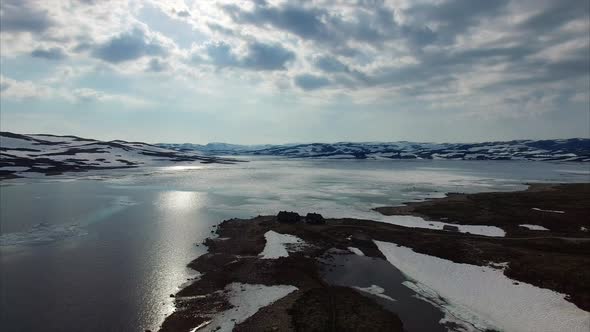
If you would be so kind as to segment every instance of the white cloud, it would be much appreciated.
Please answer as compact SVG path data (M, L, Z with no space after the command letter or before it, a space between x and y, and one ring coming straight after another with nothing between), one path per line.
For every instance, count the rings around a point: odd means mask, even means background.
M19 100L33 98L40 98L40 99L53 97L54 91L50 88L46 86L38 85L30 81L17 81L7 77L0 75L0 94L3 99L12 99Z
M120 94L111 94L88 88L77 88L73 89L59 88L54 88L49 85L41 83L35 83L31 81L18 81L1 75L0 78L0 93L3 100L17 100L32 99L45 100L54 99L63 100L72 103L116 103L123 104L128 107L135 108L149 107L153 103L144 99Z

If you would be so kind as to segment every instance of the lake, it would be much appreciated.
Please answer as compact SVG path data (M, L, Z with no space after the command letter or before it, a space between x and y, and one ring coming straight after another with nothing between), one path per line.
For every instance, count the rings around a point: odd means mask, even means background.
M1 296L0 331L135 331L154 330L173 309L172 294L197 273L186 268L186 264L207 250L199 243L212 234L213 226L226 219L276 213L280 210L293 210L301 213L318 212L327 217L353 217L388 221L370 208L386 205L398 205L407 201L443 196L445 192L507 191L523 189L526 182L590 182L590 171L587 164L507 161L400 161L378 160L351 161L335 160L293 160L257 158L251 161L232 165L200 164L126 170L10 180L0 182L0 278Z

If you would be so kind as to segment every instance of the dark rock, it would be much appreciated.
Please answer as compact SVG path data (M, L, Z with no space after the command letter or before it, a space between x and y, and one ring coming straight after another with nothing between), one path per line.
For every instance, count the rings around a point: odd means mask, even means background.
M298 213L294 212L280 211L277 216L277 221L280 223L296 223L300 222L301 218Z
M404 331L402 322L396 314L383 308L376 302L347 287L340 287L331 286L313 288L300 295L292 306L289 312L296 331L387 331L391 332Z
M322 215L317 213L308 213L305 218L306 223L311 224L325 224L326 222Z
M459 230L458 226L448 225L444 225L443 228L443 230L448 231L459 232Z

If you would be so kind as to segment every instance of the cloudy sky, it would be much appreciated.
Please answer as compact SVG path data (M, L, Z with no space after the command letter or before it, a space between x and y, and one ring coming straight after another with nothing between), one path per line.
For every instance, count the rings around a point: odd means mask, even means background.
M274 143L324 141L474 141L531 138L590 137L590 0L409 0L207 1L1 0L0 29L1 43L0 124L1 130L28 133L70 134L101 139L122 139L155 142L191 142Z

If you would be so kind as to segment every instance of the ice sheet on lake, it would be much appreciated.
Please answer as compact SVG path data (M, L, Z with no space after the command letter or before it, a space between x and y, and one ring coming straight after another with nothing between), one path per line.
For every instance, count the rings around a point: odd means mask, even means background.
M526 229L532 230L545 231L549 231L549 229L539 225L527 224L520 224L519 227L528 228Z
M367 293L392 301L397 301L384 293L385 290L381 287L376 285L372 285L368 287L353 287L356 289L363 292Z
M269 305L298 289L297 287L288 285L277 285L269 286L254 284L231 283L227 286L229 301L233 308L224 311L215 316L209 324L198 331L212 331L227 332L232 331L235 325L244 321L256 313L259 309Z
M264 249L260 254L262 259L275 259L281 257L285 257L289 256L289 251L297 250L295 248L300 247L305 245L304 241L297 237L289 234L281 234L273 231L269 231L265 233L266 244Z
M27 232L8 233L0 235L0 246L32 245L44 244L73 237L87 235L86 231L78 224L60 225L52 225L41 223L34 226Z
M58 224L40 223L33 226L28 231L0 234L0 246L33 245L45 244L70 238L87 235L86 227L91 224L108 218L113 215L131 206L139 204L128 196L115 196L109 206L94 210L83 216L76 217L76 223L64 224Z
M506 331L548 331L590 331L590 313L583 311L573 304L565 300L565 295L546 289L536 287L522 282L516 283L505 276L501 270L489 267L455 263L451 261L427 255L416 253L412 249L387 242L374 241L387 260L409 278L405 285L413 289L423 298L442 307L447 314L446 321L466 321L471 324L463 324L463 331L483 331L488 328Z

